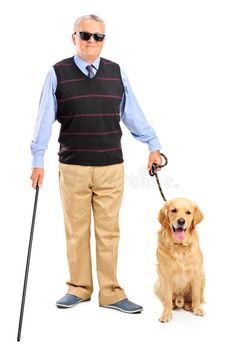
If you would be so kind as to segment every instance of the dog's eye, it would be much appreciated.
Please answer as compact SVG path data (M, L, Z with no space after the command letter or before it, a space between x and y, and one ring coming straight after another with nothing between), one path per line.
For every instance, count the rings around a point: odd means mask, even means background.
M175 209L174 207L171 211L172 213L176 213L177 211L176 207Z
M187 216L188 215L191 215L191 212L190 211L186 211Z

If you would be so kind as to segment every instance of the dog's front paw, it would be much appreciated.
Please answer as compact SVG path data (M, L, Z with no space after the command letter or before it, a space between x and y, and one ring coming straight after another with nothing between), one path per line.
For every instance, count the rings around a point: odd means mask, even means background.
M192 311L192 307L190 303L185 303L184 306L184 310L188 311Z
M193 314L199 316L204 316L205 314L202 308L199 306L200 307L193 308Z
M163 323L168 322L172 319L172 315L171 311L167 310L163 311L163 312L159 320L159 321Z

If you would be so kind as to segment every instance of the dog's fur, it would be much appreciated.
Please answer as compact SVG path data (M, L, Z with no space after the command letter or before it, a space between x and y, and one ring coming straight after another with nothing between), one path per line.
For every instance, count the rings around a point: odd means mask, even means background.
M200 249L197 231L196 232L195 226L203 220L203 215L196 204L189 200L181 198L176 198L165 203L159 214L158 219L162 227L158 234L157 262L158 261L157 267L158 279L154 286L154 292L163 304L163 312L160 318L160 322L167 322L171 320L172 316L172 309L178 307L192 312L196 315L203 316L204 312L201 305L204 301L204 297L203 293L205 284L205 279L203 267L203 257Z

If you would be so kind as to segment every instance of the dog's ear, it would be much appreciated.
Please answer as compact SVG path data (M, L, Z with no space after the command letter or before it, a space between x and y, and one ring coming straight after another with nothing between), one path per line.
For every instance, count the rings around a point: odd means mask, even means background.
M164 205L160 210L158 216L158 220L162 226L166 228L169 224L168 217L168 211L169 203L167 202L166 201Z
M194 211L193 220L193 227L194 227L202 221L204 217L203 218L203 213L202 213L197 205L196 206Z

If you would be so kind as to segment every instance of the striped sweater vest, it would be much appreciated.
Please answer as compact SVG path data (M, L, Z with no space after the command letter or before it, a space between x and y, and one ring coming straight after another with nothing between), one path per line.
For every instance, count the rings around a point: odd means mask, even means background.
M58 107L56 119L60 122L61 126L59 137L60 149L58 154L60 163L73 164L92 166L99 166L116 164L123 162L121 143L121 139L122 133L120 125L120 106L124 91L119 65L101 57L99 68L94 78L90 79L77 67L73 57L61 61L54 65L55 72L57 77L57 86L56 95Z

